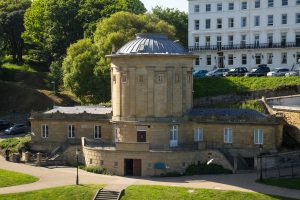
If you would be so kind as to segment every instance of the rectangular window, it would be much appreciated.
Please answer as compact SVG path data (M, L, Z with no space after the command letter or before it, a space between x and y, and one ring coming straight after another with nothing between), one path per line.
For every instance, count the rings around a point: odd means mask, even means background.
M97 125L95 125L94 128L94 138L97 139L101 139L101 126Z
M273 33L269 33L267 34L268 46L271 47L273 46Z
M228 26L229 28L233 28L234 26L234 18L228 18Z
M206 36L205 39L205 45L206 47L210 47L210 44L211 40L210 36Z
M210 19L206 19L206 29L210 29L211 27L211 20Z
M255 17L254 22L254 26L260 26L260 16L255 16L254 19Z
M244 47L246 46L246 35L241 35L241 46Z
M296 13L296 23L300 23L300 13Z
M207 55L207 65L209 65L210 67L211 63L211 55Z
M144 76L142 75L138 75L138 83L142 84L144 81Z
M41 124L41 134L42 138L48 138L48 125L47 124L43 124L42 126Z
M241 5L241 9L243 10L247 9L247 2L245 1L246 2L242 2Z
M247 54L242 54L242 65L247 65Z
M162 73L158 73L160 74L157 74L156 82L159 84L162 84L164 81L164 74Z
M203 129L201 128L195 128L194 131L194 141L196 142L203 141Z
M254 129L254 144L263 144L263 130L261 129Z
M199 20L195 20L194 23L194 30L199 30L200 26L200 21Z
M259 35L255 35L254 38L254 43L255 47L259 47L260 40L260 36Z
M284 51L281 55L281 64L287 64L287 53L285 52Z
M217 29L221 29L222 27L222 20L223 19L219 18L217 20Z
M200 62L200 61L199 57L195 59L195 66L199 66Z
M195 13L199 13L200 9L200 6L198 5L194 5L194 11Z
M234 10L234 2L230 2L228 5L228 10Z
M218 3L217 6L217 11L222 11L222 3Z
M123 73L125 74L122 74L121 78L122 76L122 83L127 83L127 74Z
M258 53L256 54L255 55L256 65L262 64L261 63L261 55L262 54Z
M283 26L285 24L287 24L287 14L282 14L282 16L281 18L283 19L281 19L282 21Z
M229 35L228 38L228 45L231 47L233 47L234 36L233 35Z
M75 136L75 126L73 125L68 125L68 138L74 138Z
M287 34L288 33L285 32L281 33L281 45L284 46L286 45L287 39Z
M210 12L211 10L211 4L206 4L206 12Z
M247 17L242 17L241 20L241 27L246 27L247 25Z
M274 0L268 0L268 5L269 9L270 7L274 7Z
M273 62L273 54L272 53L268 53L267 56L267 64L272 64Z
M224 131L224 143L232 143L233 138L232 135L232 129L230 128L225 128Z
M273 15L268 15L268 26L273 26Z
M300 32L296 32L295 35L296 47L300 47Z
M260 0L255 0L255 8L260 8Z
M195 47L199 47L199 39L200 41L199 36L195 36L197 37L194 37L194 43Z
M219 50L222 46L222 36L217 36L217 46Z
M296 0L296 5L300 5L300 0Z
M288 0L282 0L282 6L287 6L288 4Z
M228 65L233 65L234 61L233 63L233 54L229 54L228 57Z
M178 125L172 125L170 129L170 147L174 147L178 146Z

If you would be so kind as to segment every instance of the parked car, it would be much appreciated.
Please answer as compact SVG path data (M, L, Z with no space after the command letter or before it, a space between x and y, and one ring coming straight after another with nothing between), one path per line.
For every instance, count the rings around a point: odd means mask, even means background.
M229 71L224 73L225 76L244 76L248 71L246 67L239 67L231 69Z
M23 124L16 124L11 127L5 130L5 134L9 135L20 134L25 133L30 130L29 129L29 128Z
M289 72L289 69L285 68L279 68L274 70L273 70L267 73L267 76L271 77L272 76L285 76L285 74Z
M224 76L224 73L229 71L229 69L227 68L219 68L217 69L216 69L207 73L206 76L213 77L220 77Z
M200 71L193 72L193 76L196 77L205 77L205 75L209 72L206 70L198 70Z
M289 72L284 75L288 77L291 76L300 76L300 69L296 69L294 70Z
M249 76L250 77L255 76L259 77L260 76L266 76L269 71L270 73L270 68L265 66L260 66L257 68L253 69L249 72L245 74L245 76Z
M13 124L13 123L3 120L0 120L0 131L6 130L8 128L14 125Z

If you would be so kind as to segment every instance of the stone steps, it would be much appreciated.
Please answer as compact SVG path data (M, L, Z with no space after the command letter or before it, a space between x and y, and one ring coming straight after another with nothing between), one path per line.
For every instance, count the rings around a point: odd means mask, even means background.
M94 199L95 200L118 200L120 196L120 192L116 191L112 191L103 189L104 190L99 190L96 195Z

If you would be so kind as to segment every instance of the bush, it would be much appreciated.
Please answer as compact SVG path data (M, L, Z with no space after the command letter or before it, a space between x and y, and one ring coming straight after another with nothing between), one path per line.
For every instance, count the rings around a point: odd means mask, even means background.
M198 165L193 164L187 167L186 172L185 170L185 175L193 175L210 174L228 174L232 173L232 171L224 168L223 166L215 164L211 164L207 165L206 163L202 163Z
M15 153L19 152L23 149L28 150L30 148L29 143L31 140L31 136L24 136L26 137L14 138L4 139L4 140L0 142L0 149L3 150L9 149L11 153Z
M103 167L89 166L80 166L79 168L88 172L99 174L112 175L112 173L107 170L107 169Z

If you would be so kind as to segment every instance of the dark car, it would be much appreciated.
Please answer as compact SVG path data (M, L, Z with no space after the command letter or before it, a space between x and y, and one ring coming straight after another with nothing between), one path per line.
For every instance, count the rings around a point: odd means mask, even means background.
M246 67L238 67L233 69L232 70L231 68L229 72L225 72L224 75L227 76L244 76L248 71Z
M193 73L194 78L195 77L205 77L205 75L209 72L206 70L200 70Z
M266 66L258 66L260 67L251 70L251 72L246 73L245 76L250 76L248 77L254 76L258 77L262 76L266 76L269 71L270 73L270 68Z
M13 123L3 120L0 120L0 131L6 130L8 128L14 125L13 124Z
M10 135L19 134L26 133L29 129L28 127L23 124L17 124L15 125L14 125L11 127L5 130L5 134Z

